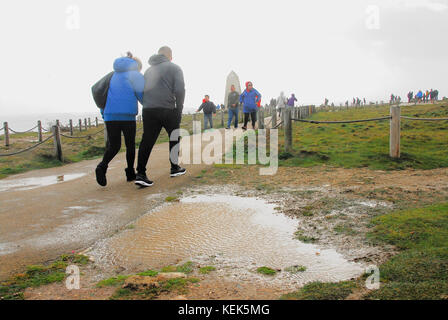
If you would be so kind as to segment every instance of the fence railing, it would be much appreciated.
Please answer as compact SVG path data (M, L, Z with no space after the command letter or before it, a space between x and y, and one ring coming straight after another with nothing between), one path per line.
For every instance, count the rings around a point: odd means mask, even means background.
M286 152L292 151L292 121L303 122L313 124L344 124L365 122L390 120L389 149L389 154L391 158L400 158L400 137L401 119L413 121L448 121L448 118L418 118L405 116L401 116L401 107L398 105L394 105L390 107L390 116L356 120L330 121L307 120L302 117L296 117L297 113L297 108L285 108L282 110L283 116L282 122L276 125L272 124L271 128L275 128L283 124L285 139L284 147ZM277 113L273 112L273 119Z

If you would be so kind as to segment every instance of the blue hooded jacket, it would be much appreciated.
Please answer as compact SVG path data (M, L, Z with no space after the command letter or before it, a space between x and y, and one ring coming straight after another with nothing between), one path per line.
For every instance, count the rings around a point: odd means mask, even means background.
M142 102L144 86L144 76L139 72L138 63L134 60L127 57L123 57L115 60L113 67L115 72L111 79L105 108L102 112L104 121L135 121L135 118L138 113L138 101Z
M261 100L261 95L256 89L252 88L251 91L244 90L244 91L240 96L240 102L243 103L243 111L244 113L248 113L253 112L258 110L257 103L257 102Z

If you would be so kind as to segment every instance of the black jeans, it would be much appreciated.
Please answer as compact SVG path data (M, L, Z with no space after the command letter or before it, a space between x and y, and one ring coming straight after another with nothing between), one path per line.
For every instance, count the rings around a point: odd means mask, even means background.
M257 111L255 111L248 113L244 113L244 127L246 128L249 120L249 116L250 116L252 124L252 127L255 128L255 124L257 119Z
M106 149L104 154L103 159L98 166L107 169L110 162L116 155L121 148L121 132L123 132L126 148L126 156L127 164L128 168L134 168L135 156L135 147L136 125L136 121L106 121L105 123L107 131L107 135L108 139Z
M180 128L181 116L177 109L153 108L151 109L143 109L143 134L138 153L138 158L137 173L142 174L146 174L146 167L150 154L163 126L167 132L169 137L171 137L171 133L175 130ZM179 151L173 157L173 159L170 158L171 167L177 167L178 163L178 159ZM179 138L175 141L170 141L169 143L170 155L173 148L179 143Z

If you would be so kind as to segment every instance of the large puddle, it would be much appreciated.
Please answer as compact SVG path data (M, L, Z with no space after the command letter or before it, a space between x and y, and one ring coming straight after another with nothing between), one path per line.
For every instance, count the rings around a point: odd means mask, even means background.
M57 175L51 176L36 177L17 179L6 179L0 180L0 192L9 191L19 191L28 190L40 187L48 186L54 184L72 180L79 178L87 174L85 173L76 173L72 174L68 174L56 176Z
M361 264L349 262L334 250L320 250L317 245L301 243L293 238L298 222L279 213L274 209L275 205L268 203L263 199L214 194L190 196L172 204L166 204L150 212L136 221L131 228L97 244L90 253L101 266L115 268L119 266L130 272L152 268L156 269L161 267L191 260L202 265L214 265L217 269L215 274L241 281L262 281L265 285L269 284L296 287L310 281L337 281L349 279L360 275L364 269ZM283 271L274 277L261 276L255 272L256 267L266 266ZM307 267L305 272L290 273L284 269L298 265Z

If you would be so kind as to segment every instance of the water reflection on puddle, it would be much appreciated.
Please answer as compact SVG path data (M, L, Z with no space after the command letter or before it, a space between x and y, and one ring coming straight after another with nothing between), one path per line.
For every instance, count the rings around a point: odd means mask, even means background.
M255 267L265 266L281 269L301 264L307 268L306 272L294 273L282 272L269 282L280 282L292 284L296 286L311 281L338 281L357 276L363 272L362 265L349 262L334 250L321 250L315 245L302 243L294 238L298 222L274 211L275 206L261 199L222 195L198 195L181 199L178 203L165 205L147 214L135 222L133 230L128 230L98 244L91 253L99 264L121 266L129 270L159 268L182 261L191 260L204 265L216 265L218 274L243 280L266 280L254 272Z
M54 184L72 180L79 178L87 174L85 173L73 173L75 174L70 174L55 176L51 176L37 177L27 178L8 180L0 180L0 192L9 191L19 191L28 190L40 187L48 186Z

